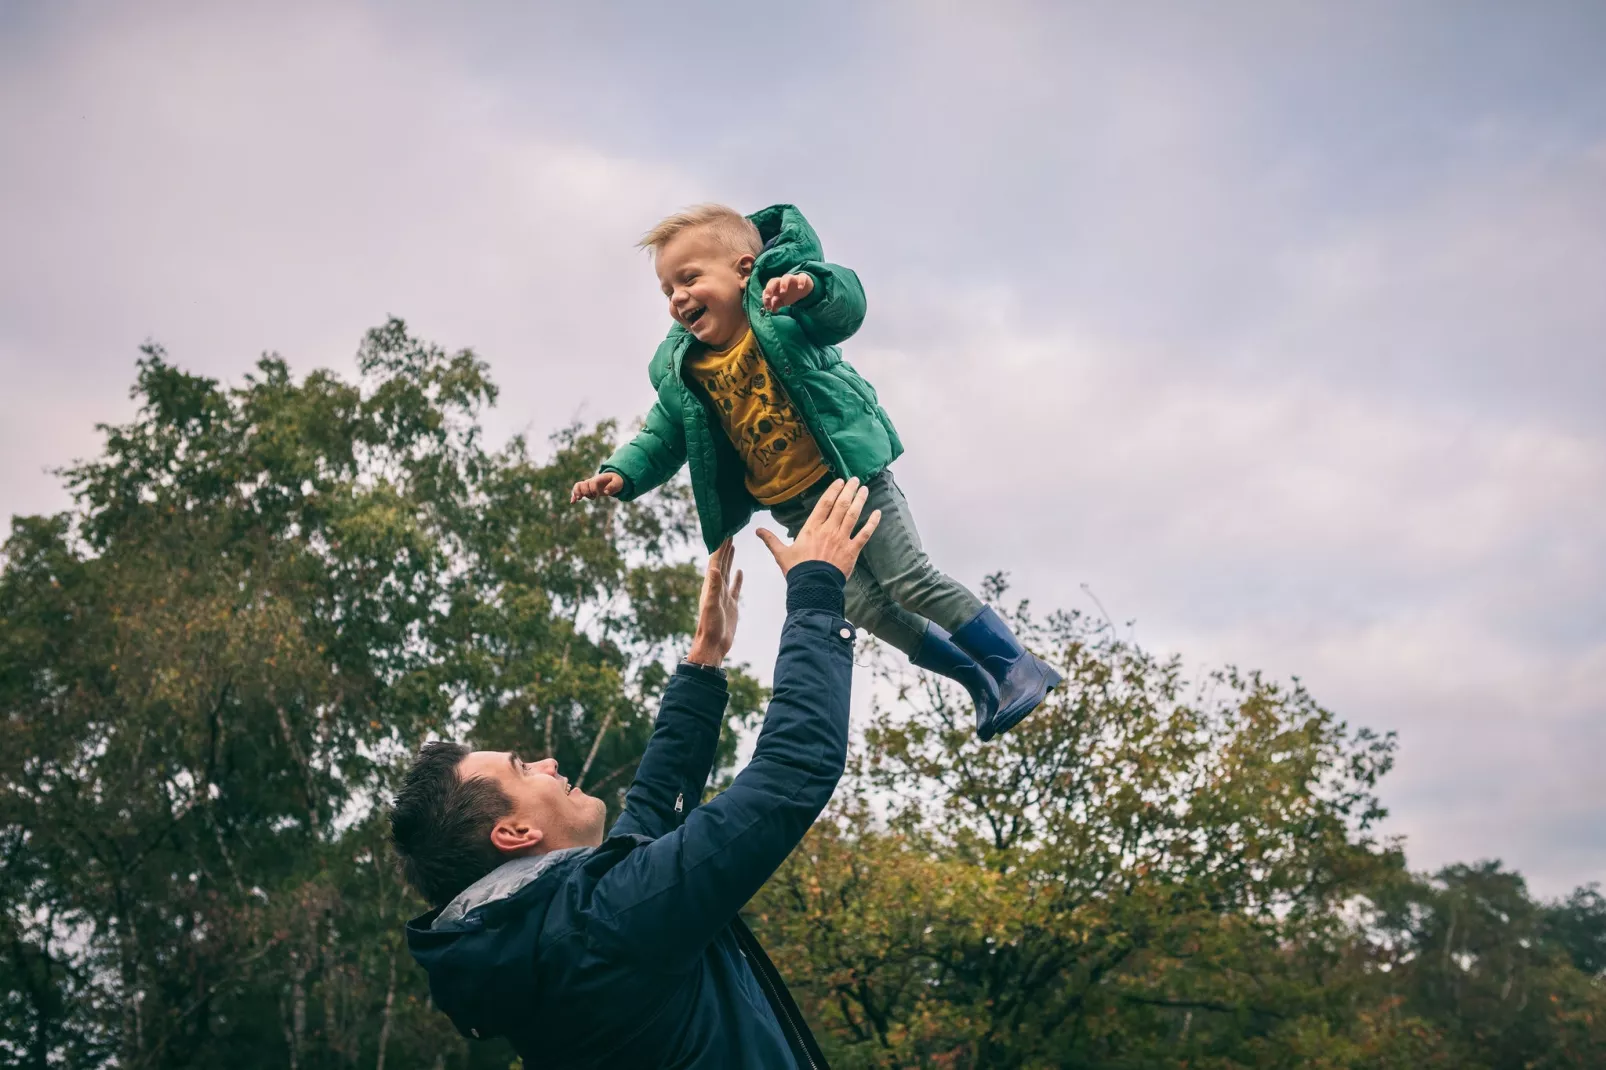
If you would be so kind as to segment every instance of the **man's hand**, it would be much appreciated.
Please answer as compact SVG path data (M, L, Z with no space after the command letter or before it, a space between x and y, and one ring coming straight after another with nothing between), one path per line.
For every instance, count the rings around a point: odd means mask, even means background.
M592 499L605 496L616 496L623 488L623 479L618 473L605 472L574 484L571 495L571 504L582 499Z
M834 565L846 576L851 574L861 551L879 524L881 516L880 510L873 511L855 536L854 531L868 495L868 488L860 486L858 479L854 478L845 483L837 479L823 494L794 542L789 547L768 529L759 529L757 534L770 550L784 574L800 561L821 560Z
M709 559L700 601L697 628L687 660L697 665L718 666L727 654L734 639L738 618L738 602L742 586L743 574L739 569L731 576L734 548L731 540L726 540Z
M813 277L805 273L794 273L779 276L770 280L765 286L762 297L762 306L765 311L772 312L791 305L805 298L813 291L815 284Z

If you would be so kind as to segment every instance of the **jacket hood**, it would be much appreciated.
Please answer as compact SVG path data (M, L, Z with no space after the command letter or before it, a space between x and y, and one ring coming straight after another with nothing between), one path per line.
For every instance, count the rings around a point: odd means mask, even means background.
M820 239L801 212L793 205L778 203L746 216L759 231L763 246L747 286L745 297L750 313L758 306L764 286L770 279L798 270L808 263L821 261L824 257ZM655 390L666 376L679 371L679 361L695 339L685 327L675 322L649 364L649 378Z
M762 209L747 217L757 228L764 246L755 266L754 277L760 290L768 279L795 270L805 263L824 260L820 239L801 212L794 205L780 204Z
M507 1034L509 1022L527 1022L540 1002L536 966L542 923L567 873L597 849L579 846L509 861L466 889L444 907L408 922L406 933L409 950L428 975L432 999L464 1036L484 1038Z

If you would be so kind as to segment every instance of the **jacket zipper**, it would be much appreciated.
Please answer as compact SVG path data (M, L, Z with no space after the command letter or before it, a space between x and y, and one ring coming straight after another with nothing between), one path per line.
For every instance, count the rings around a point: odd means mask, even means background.
M684 793L678 793L674 805L674 813L679 814L683 813L684 803Z
M738 946L749 963L754 975L765 989L766 996L778 1018L790 1032L797 1051L801 1052L809 1070L821 1070L814 1060L801 1030L784 1000L780 998L775 986L775 980L764 967L770 965L766 959L756 959L749 954L745 945L752 938L750 934L739 933Z

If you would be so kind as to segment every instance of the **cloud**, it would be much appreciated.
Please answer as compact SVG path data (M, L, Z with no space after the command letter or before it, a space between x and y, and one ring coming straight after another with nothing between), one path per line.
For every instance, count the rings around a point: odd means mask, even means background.
M23 423L7 419L0 444L9 460L0 490L11 509L53 508L62 502L40 470L94 450L93 421L126 419L135 346L146 337L162 342L187 368L235 377L264 349L281 350L297 366L346 365L363 330L395 312L446 344L474 346L495 359L498 380L523 408L506 407L493 418L502 432L528 426L541 435L584 409L589 418L630 415L647 394L643 362L664 317L635 237L663 211L692 198L699 185L674 166L610 157L512 121L499 107L496 92L425 54L404 48L370 14L322 6L254 14L241 8L112 15L85 27L68 22L0 76L0 143L11 146L0 182L0 223L11 251L0 263L0 356L12 406L73 414L55 434L37 439Z
M151 336L190 369L237 378L263 348L282 351L297 369L346 364L363 330L396 312L427 337L480 350L504 389L491 434L639 414L652 402L644 368L665 317L635 237L660 214L693 200L797 201L869 289L870 319L845 352L877 387L910 447L897 471L938 565L969 581L1003 567L1039 606L1086 605L1083 581L1151 647L1295 675L1352 722L1401 730L1401 766L1382 788L1419 866L1495 853L1523 867L1545 892L1606 875L1591 768L1606 710L1606 359L1606 132L1597 109L1599 16L1532 17L1492 6L1479 15L1280 6L1232 15L1015 3L965 8L841 3L777 28L766 19L673 20L654 8L485 6L473 20L390 5L51 7L0 39L0 370L8 389L0 433L0 513L60 508L65 497L44 470L97 449L93 421L126 419L134 346ZM692 47L808 73L767 94L665 78L669 58ZM780 584L748 536L749 601L738 655L764 668L780 622Z
M1427 195L1381 213L1351 220L1279 257L1275 297L1258 323L1235 341L1241 359L1269 376L1291 360L1322 371L1325 382L1341 386L1362 382L1407 396L1462 404L1502 417L1557 421L1585 431L1598 430L1606 378L1600 340L1606 336L1606 303L1598 300L1606 263L1606 130L1584 140L1538 141L1519 132L1472 130L1471 166Z
M1521 866L1547 893L1606 872L1606 850L1588 840L1561 845L1554 830L1606 816L1594 788L1593 749L1606 699L1606 436L1599 424L1550 418L1543 405L1504 404L1477 392L1405 382L1384 363L1366 375L1334 375L1337 357L1391 327L1409 332L1438 368L1490 338L1478 356L1498 374L1534 378L1540 403L1566 379L1570 351L1533 353L1517 344L1523 323L1553 335L1595 315L1583 295L1606 286L1606 261L1591 262L1574 226L1606 202L1585 192L1599 160L1575 151L1539 177L1468 176L1452 199L1367 220L1353 233L1292 248L1281 260L1288 281L1252 330L1198 335L1185 349L1140 331L1128 339L1071 318L1045 330L1026 312L1021 292L999 285L933 294L916 287L880 301L879 346L854 351L902 426L911 451L900 472L918 516L943 518L926 536L941 566L967 578L1005 565L1039 605L1089 604L1077 588L1084 580L1152 646L1183 651L1196 668L1227 661L1306 679L1318 697L1354 723L1401 731L1401 763L1383 789L1419 866L1491 854ZM1251 339L1288 357L1273 371L1208 357ZM1559 400L1598 415L1598 394ZM885 344L902 335L918 341L908 348Z

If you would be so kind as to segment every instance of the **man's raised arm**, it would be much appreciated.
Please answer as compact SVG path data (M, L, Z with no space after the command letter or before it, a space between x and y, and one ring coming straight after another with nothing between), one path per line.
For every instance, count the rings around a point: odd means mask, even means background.
M727 791L688 815L681 826L630 853L597 885L590 908L593 937L613 941L614 951L670 971L684 966L726 927L799 842L832 795L845 763L852 666L852 629L842 616L844 582L880 517L873 513L857 535L853 534L865 497L854 482L828 492L792 547L767 532L760 532L788 577L788 614L774 676L773 694L753 758Z
M652 736L626 798L624 812L609 834L638 834L656 838L676 828L699 802L710 773L728 696L725 678L719 667L734 637L743 574L731 571L734 550L728 541L710 558L700 601L697 630L690 652L666 687Z

